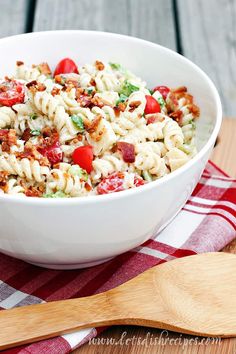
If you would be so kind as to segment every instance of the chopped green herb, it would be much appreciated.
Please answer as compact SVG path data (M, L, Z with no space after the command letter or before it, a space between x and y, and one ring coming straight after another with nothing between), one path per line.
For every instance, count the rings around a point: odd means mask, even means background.
M132 84L126 80L124 83L120 92L120 94L122 94L128 97L129 96L134 92L139 90L139 87L136 86Z
M161 107L162 109L165 105L165 102L163 98L162 97L158 97L158 99L157 100Z
M37 114L36 113L32 113L31 115L30 113L30 119L35 120L37 118Z
M151 175L148 171L143 171L143 173L142 174L144 179L148 182L154 181L153 180L153 179Z
M150 95L153 95L154 91L150 89L148 89L150 93Z
M58 191L54 193L48 193L43 195L44 198L68 198L69 196L65 194L65 193L61 191Z
M41 133L41 131L39 130L31 130L31 135L34 136L39 136Z
M76 115L72 115L71 118L71 119L74 124L78 129L80 132L84 131L84 126L82 117Z
M120 70L121 69L121 65L117 63L110 63L112 62L109 63L112 69L116 70Z
M117 107L119 103L122 103L126 101L128 97L125 95L121 93L118 100L116 101L116 105Z
M94 89L93 87L89 87L88 89L87 87L87 93L90 95L93 93Z
M192 127L195 131L196 127L196 122L194 120L190 123L192 124Z
M79 176L82 180L86 181L88 180L88 176L87 172L78 165L73 165L69 168L68 173L74 176Z

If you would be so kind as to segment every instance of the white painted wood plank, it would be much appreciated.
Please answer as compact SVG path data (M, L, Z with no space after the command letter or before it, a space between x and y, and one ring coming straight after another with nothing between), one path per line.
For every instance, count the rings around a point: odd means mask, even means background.
M3 37L21 33L23 33L25 30L27 11L27 5L28 1L26 0L13 0L15 1L7 0L0 0L0 37Z
M174 24L172 6L171 0L140 0L72 0L68 1L64 0L40 0L37 4L35 18L34 31L60 29L78 29L99 30L131 35L146 39L166 46L176 50Z
M197 64L209 75L216 85L219 91L223 105L223 109L224 115L235 117L236 101L236 9L236 0L198 0L192 1L182 0L178 0L178 11L180 18L180 23L182 44L184 55L191 59Z

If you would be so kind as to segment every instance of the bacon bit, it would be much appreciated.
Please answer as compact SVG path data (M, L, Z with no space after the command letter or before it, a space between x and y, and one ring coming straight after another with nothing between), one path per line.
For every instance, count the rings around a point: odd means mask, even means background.
M120 116L120 112L121 112L119 108L116 106L112 109L114 109L115 116L118 117Z
M49 63L43 62L39 64L38 67L39 70L42 74L47 75L51 75L52 73L50 68L48 64Z
M32 81L26 84L26 86L29 90L32 86L33 87L37 85L37 81L35 80Z
M187 92L187 87L183 86L181 86L177 88L171 90L171 92L176 93L180 93Z
M112 153L116 153L118 149L117 144L116 142L112 147L111 150Z
M77 135L78 141L82 141L83 139L83 135L81 134L79 134Z
M95 106L99 106L97 107L102 108L104 105L104 103L101 98L96 96L97 97L93 97L91 100L91 103Z
M51 127L46 126L46 127L43 128L41 132L44 138L45 137L50 137L52 134L57 132L56 130L51 128Z
M1 189L5 192L7 192L8 187L7 189L8 176L9 176L8 172L4 171L0 171L0 189Z
M10 152L10 147L14 145L18 145L17 144L16 130L12 129L6 130L8 129L1 129L0 132L0 140L2 143L2 151L6 152Z
M104 70L105 67L103 63L102 62L97 60L95 63L95 68L96 66L97 70L101 71Z
M54 96L61 94L60 93L60 88L59 88L55 86L54 86L51 92L51 95Z
M40 83L35 80L32 81L26 84L26 87L33 93L35 93L37 91L44 91L46 90L46 86L42 83Z
M102 119L102 117L99 113L91 123L90 121L90 126L86 128L87 132L90 134L91 134L97 131L97 129Z
M16 65L19 66L25 65L24 64L24 62L22 61L16 61Z
M125 103L121 102L118 104L118 109L122 112L124 112L126 108L126 107Z
M161 115L157 114L153 113L155 114L149 114L144 117L147 119L147 125L152 124L158 122L162 122L166 119Z
M92 189L92 187L89 183L85 182L85 188L89 193Z
M80 105L82 107L90 107L92 103L91 100L92 100L92 96L89 96L85 94L81 94L78 98L77 96L77 101Z
M129 112L133 112L136 108L140 106L141 102L142 101L134 101L129 104L130 109L129 107ZM120 102L119 104L121 104Z
M26 128L23 133L21 137L21 139L25 141L26 143L31 137L31 132L30 128Z
M194 104L189 104L188 107L189 111L193 114L194 118L198 118L200 115L200 110L198 106Z
M135 149L134 145L129 143L123 142L118 142L117 145L118 150L121 152L124 162L131 163L135 162Z
M95 87L96 85L96 81L92 78L90 81L90 85Z
M25 189L25 195L28 197L40 197L42 196L44 191L40 190L40 187L35 187L31 186Z
M178 110L169 114L169 117L173 119L181 126L182 124L183 112L180 110Z
M172 92L171 91L168 95L166 102L167 111L168 113L171 112L175 111L178 107L178 101L175 94Z

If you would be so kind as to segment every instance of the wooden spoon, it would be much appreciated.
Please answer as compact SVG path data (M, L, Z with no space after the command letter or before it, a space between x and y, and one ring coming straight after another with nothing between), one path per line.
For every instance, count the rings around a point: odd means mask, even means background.
M8 310L0 311L0 349L5 349L15 346L52 337L85 328L112 325L136 325L153 327L190 334L204 336L231 337L236 335L236 255L224 253L207 253L178 259L153 267L130 281L104 293L87 297L27 306Z

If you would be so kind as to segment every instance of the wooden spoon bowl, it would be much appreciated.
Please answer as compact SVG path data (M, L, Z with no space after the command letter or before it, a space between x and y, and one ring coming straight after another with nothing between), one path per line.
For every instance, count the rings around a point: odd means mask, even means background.
M236 335L236 255L225 253L207 253L178 259L153 267L135 278L111 290L100 294L82 298L59 301L16 308L0 312L0 349L5 349L14 346L28 343L90 327L123 324L147 326L190 334L204 336L231 337Z

